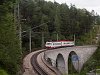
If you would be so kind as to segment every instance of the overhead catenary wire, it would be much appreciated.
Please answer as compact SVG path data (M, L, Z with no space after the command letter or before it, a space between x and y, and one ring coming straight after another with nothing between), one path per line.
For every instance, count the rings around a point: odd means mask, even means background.
M42 26L45 24L50 22L49 20L48 22L40 24L41 25L31 28L31 29L32 30ZM21 32L23 33L29 31L30 31L30 29L28 29L28 30Z

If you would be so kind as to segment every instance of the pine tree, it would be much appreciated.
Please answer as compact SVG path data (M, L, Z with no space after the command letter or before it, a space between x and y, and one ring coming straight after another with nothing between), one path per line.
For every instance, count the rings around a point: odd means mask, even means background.
M1 10L0 8L0 17L1 15L0 20L0 67L4 69L12 75L15 75L18 70L18 66L19 64L17 63L20 63L21 51L19 47L19 42L18 38L16 34L16 26L14 25L13 12L12 14L13 7L12 9L13 5L12 6L13 2L14 1L10 1L6 2L6 1L1 5L0 6Z

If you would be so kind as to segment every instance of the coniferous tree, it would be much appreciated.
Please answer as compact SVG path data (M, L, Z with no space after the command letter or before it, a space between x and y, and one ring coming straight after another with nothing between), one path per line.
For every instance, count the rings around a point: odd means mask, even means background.
M20 62L21 52L20 48L19 47L19 42L18 38L16 34L16 27L14 23L13 14L12 9L13 11L13 4L14 0L10 0L8 1L4 0L4 1L0 6L0 67L4 69L9 73L12 75L15 75L18 71L18 67Z

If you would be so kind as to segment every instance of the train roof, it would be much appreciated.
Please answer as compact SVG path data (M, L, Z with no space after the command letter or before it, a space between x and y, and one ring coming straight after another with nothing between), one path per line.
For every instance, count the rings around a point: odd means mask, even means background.
M74 41L72 40L59 40L57 41L46 41L49 42L63 42L70 41Z

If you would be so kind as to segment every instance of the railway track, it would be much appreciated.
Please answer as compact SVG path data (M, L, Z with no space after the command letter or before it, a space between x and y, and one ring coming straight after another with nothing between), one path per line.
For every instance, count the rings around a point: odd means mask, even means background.
M41 68L37 61L37 56L42 52L44 51L41 51L36 53L32 56L31 61L31 63L35 72L39 75L50 75L48 73Z
M50 67L48 65L46 65L46 61L44 60L43 62L43 53L45 50L44 51L40 51L36 53L32 56L32 58L31 58L31 64L32 64L33 68L34 71L39 75L61 75L61 74L53 69L52 69L52 67ZM41 67L40 63L43 63ZM40 60L40 62L38 60ZM45 61L45 63L44 62ZM44 68L44 67L46 67ZM40 58L39 58L40 57ZM38 63L39 62L39 63ZM58 73L59 73L59 74Z

